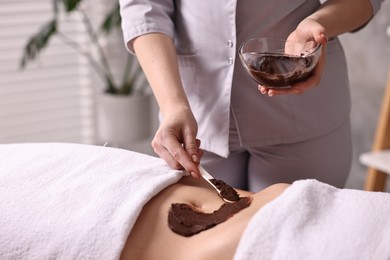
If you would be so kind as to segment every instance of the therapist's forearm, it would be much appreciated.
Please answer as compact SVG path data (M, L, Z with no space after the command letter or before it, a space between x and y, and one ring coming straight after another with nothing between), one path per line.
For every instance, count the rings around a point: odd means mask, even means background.
M328 38L331 38L337 36L346 32L350 32L358 28L363 25L370 20L373 15L373 9L371 4L369 0L328 0L314 13L308 17L317 21L325 28Z
M157 33L151 33L140 36L134 40L133 46L137 57L142 68L151 86L162 113L164 115L180 108L189 109L189 104L182 85L177 62L177 57L175 47L171 38L165 34Z

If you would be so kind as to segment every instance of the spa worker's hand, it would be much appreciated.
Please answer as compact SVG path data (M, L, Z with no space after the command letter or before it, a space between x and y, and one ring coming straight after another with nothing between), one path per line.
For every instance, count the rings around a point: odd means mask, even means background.
M331 39L343 33L356 31L367 23L373 17L373 8L369 0L356 0L352 1L348 0L327 0L312 14L300 22L296 29L289 35L288 39L304 41L313 40L323 44L322 54L314 71L313 75L306 80L293 85L293 88L289 89L281 90L270 89L259 86L259 91L263 94L267 94L271 96L285 94L299 94L319 84L325 64L326 48L327 39Z
M129 48L133 48L135 53L153 91L160 109L162 117L162 121L152 141L152 146L157 154L166 161L169 166L174 169L184 169L194 177L201 177L198 166L200 159L203 154L199 147L200 141L196 139L197 133L197 123L191 109L182 84L178 67L176 50L172 39L167 35L160 33L149 33L138 37L132 42L128 43Z
M196 139L197 127L197 123L191 111L187 107L179 108L175 107L173 112L165 114L164 118L152 141L152 146L157 154L166 161L171 168L176 169L185 169L191 176L196 178L199 177L198 168L197 166L202 155L203 155L203 151L199 148L200 144L200 140Z
M326 47L327 39L326 35L325 28L315 20L309 18L302 21L292 33L288 36L287 40L292 41L305 42L314 40L322 45L321 55L315 68L311 76L303 81L293 84L291 88L285 89L274 89L259 85L258 88L262 94L266 94L270 96L290 94L300 94L309 89L316 86L320 83L321 78L326 61Z

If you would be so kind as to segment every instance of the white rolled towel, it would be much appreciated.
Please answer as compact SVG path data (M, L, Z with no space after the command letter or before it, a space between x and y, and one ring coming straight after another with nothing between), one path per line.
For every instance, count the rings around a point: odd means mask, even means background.
M176 182L183 176L183 172L170 169L162 159L138 153L120 149L89 145L57 143L32 143L28 144L0 144L0 259L118 259L130 232L142 208L152 197L171 184Z

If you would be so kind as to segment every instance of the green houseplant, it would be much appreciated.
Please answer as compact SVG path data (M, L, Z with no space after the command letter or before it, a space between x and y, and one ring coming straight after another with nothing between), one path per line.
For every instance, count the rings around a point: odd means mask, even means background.
M109 58L105 52L101 41L111 33L120 29L121 19L119 11L119 4L117 1L114 6L104 17L100 26L94 27L86 9L83 6L83 0L51 0L53 5L53 14L52 19L48 21L35 33L28 40L24 49L20 64L21 68L25 69L28 63L36 59L49 44L51 38L56 37L72 48L78 53L86 58L90 65L102 81L104 88L98 97L97 102L97 142L106 143L112 146L128 148L132 142L149 136L150 120L150 96L147 91L147 82L141 69L135 57L127 52L125 67L123 65L122 79L114 78L112 69L110 65ZM81 18L80 22L84 27L91 46L84 48L82 44L76 41L61 31L60 23L62 14L68 15L71 13L78 14Z
M140 79L143 75L139 66L134 66L136 59L130 53L127 57L126 65L124 68L122 80L117 84L113 77L111 67L100 43L100 38L106 36L111 32L120 28L121 20L118 3L106 14L101 25L96 30L92 25L87 13L82 7L83 0L52 0L53 6L53 18L44 24L39 31L32 35L29 39L24 49L22 58L20 63L21 68L25 68L28 62L37 58L48 45L50 40L53 36L57 36L61 40L87 59L92 67L105 84L105 93L121 95L130 95L134 93L135 89L135 83L140 81ZM92 51L84 49L82 45L72 39L59 30L59 15L61 11L68 13L79 13L82 18L82 22L85 27L91 43L98 54L98 57L92 54ZM140 89L144 92L146 84L144 83Z

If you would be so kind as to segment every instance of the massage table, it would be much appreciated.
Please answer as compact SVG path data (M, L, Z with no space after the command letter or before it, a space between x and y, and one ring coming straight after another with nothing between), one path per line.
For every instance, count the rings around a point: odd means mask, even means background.
M118 259L134 224L144 205L154 196L168 186L178 181L185 173L168 167L163 159L122 149L90 145L63 143L26 143L22 144L0 144L0 259ZM250 221L240 241L234 259L390 259L390 194L386 193L341 189L313 180L302 180L295 182L278 197L259 210Z

